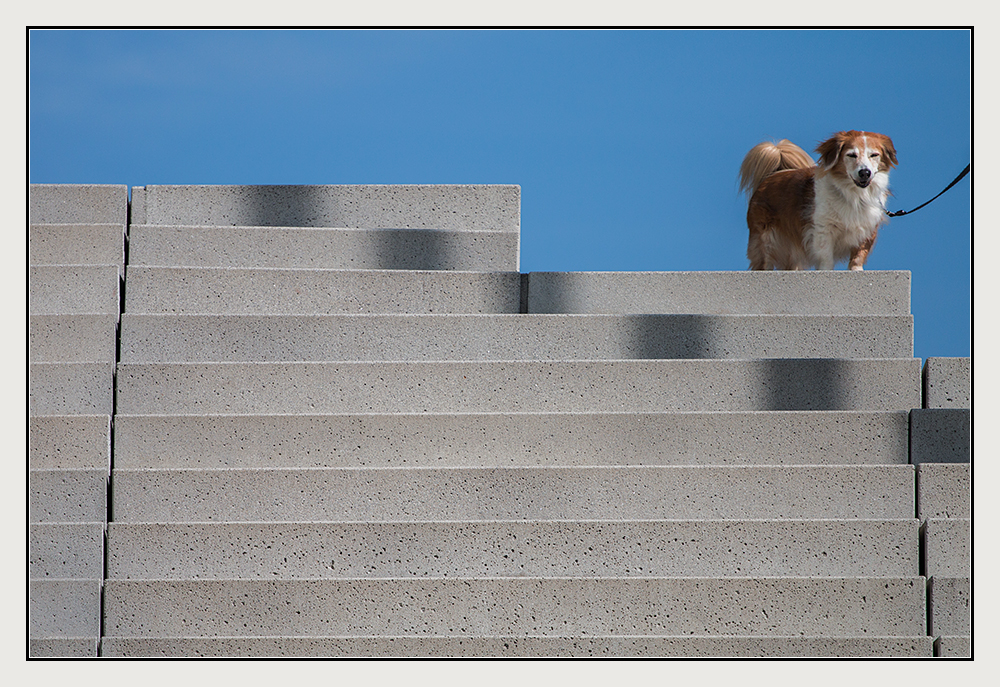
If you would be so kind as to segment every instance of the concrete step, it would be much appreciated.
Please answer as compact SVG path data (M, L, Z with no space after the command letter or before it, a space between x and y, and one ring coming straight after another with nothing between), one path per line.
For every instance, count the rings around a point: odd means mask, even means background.
M919 574L917 520L627 521L620 522L562 521L372 523L108 523L108 578L118 579L270 579L485 577L627 577L910 576Z
M922 526L923 545L923 571L929 577L972 577L972 562L973 540L972 535L972 518L928 518Z
M108 499L108 473L106 469L64 469L42 470L30 469L28 473L29 498L28 503L28 523L106 522Z
M542 315L333 315L311 316L256 315L126 315L122 316L121 355L122 362L346 361L507 360L750 358L912 358L912 316L852 316Z
M29 184L29 224L112 224L124 226L128 220L128 189L126 185L66 184Z
M677 466L486 468L393 468L165 470L113 470L111 518L115 522L290 522L310 521L355 522L511 520L764 519L909 519L914 515L914 468L908 465L884 466L757 466L705 467Z
M82 363L29 363L29 387L28 416L45 415L112 415L114 392L114 362L86 362Z
M132 225L130 229L130 265L247 268L372 269L495 271L518 271L519 234L515 231L474 231L426 229L361 229L337 228L184 226Z
M28 266L28 315L92 314L118 315L120 311L119 287L120 283L119 268L114 265L50 265L48 266Z
M521 309L521 275L516 272L463 272L449 271L179 268L131 266L127 269L125 311L131 313L250 314L453 313L519 313Z
M920 520L950 518L971 519L973 515L972 502L972 463L923 463L916 466L916 482L917 516Z
M928 634L933 637L972 637L972 576L960 576L952 577L937 575L927 579L928 597Z
M528 313L631 314L786 314L809 315L907 315L910 311L910 273L906 271L848 271L748 272L531 272L528 278Z
M925 636L899 637L874 637L660 636L530 637L523 636L457 637L426 636L370 637L186 637L159 638L106 636L102 638L102 655L112 657L426 657L453 658L510 657L780 657L932 657L932 638Z
M520 187L516 185L282 185L262 186L236 185L151 185L132 188L132 222L136 224L226 226L335 227L370 229L393 228L425 228L452 231L498 231L518 234L520 230Z
M28 261L30 265L60 265L65 264L116 265L124 269L125 223L120 224L33 224L29 226Z
M101 580L28 580L28 638L34 640L74 638L75 643L84 642L92 645L96 643L101 633Z
M113 314L95 315L29 315L28 342L29 362L99 362L116 363L118 317Z
M29 560L28 573L29 579L83 579L104 580L104 543L105 523L102 516L101 522L37 523L29 524Z
M267 414L521 412L611 412L798 410L907 410L920 405L920 360L912 359L843 359L554 361L271 363L120 363L117 376L117 407L122 414Z
M796 412L767 411L742 413L604 413L336 415L117 415L115 419L115 463L118 468L397 467L413 466L436 467L651 465L829 464L907 464L907 412L849 411Z
M28 469L101 469L108 475L110 468L111 415L72 415L68 416L28 416Z
M924 392L924 408L941 408L970 409L972 402L972 358L932 358L927 359L923 370Z
M108 579L105 588L105 632L111 637L296 636L537 636L566 637L615 635L886 636L911 637L925 633L925 581L919 577L877 577L869 578L538 578L394 580L248 580L140 581Z

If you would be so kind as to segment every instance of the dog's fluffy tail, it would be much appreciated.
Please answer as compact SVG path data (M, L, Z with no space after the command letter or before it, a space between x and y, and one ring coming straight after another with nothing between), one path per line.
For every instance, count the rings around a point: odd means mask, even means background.
M740 191L746 193L749 199L757 189L766 177L778 171L791 169L808 168L815 166L815 162L805 150L787 140L783 139L776 143L768 141L760 143L749 151L741 164L739 184Z

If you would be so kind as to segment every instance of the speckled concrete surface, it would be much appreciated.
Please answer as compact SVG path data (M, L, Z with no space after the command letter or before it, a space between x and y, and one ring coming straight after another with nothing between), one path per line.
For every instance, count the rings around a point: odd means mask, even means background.
M967 463L925 463L917 466L917 516L922 520L930 518L972 518L972 465Z
M101 522L79 523L34 523L29 525L28 549L29 553L29 579L85 579L102 580L104 576L104 533L105 523Z
M910 451L910 462L914 464L929 463L970 463L972 459L972 447L971 436L972 414L971 409L944 408L912 409L911 414Z
M132 189L133 222L137 224L181 225L331 227L362 228L427 228L445 230L485 230L520 233L520 187L516 185L227 185L149 185Z
M971 408L972 400L972 358L957 358L929 357L924 366L924 408Z
M436 360L672 359L795 358L907 358L912 356L912 318L908 316L747 316L493 315L387 315L381 314L310 316L252 315L232 316L136 315L127 313L122 317L121 354L122 362L313 361L367 360L375 361Z
M36 416L28 418L28 469L100 469L107 473L110 469L111 415L72 415L68 416Z
M29 362L106 362L112 364L116 362L117 334L117 316L113 314L94 315L29 315L28 339Z
M110 223L123 225L127 222L128 202L128 187L123 185L76 184L29 184L29 223L34 224L89 224Z
M129 266L124 311L133 313L231 314L270 314L457 313L519 313L521 306L521 280L518 272L464 272L442 271L178 268Z
M919 574L917 524L916 520L758 520L748 521L646 521L600 522L588 521L353 523L108 523L108 577L115 579L257 579L486 577L814 576L903 576Z
M119 268L114 265L29 265L28 270L28 315L69 314L106 314L118 316L120 310L119 287L120 283Z
M116 467L121 468L338 467L606 465L875 464L908 464L908 412L847 411L767 412L679 413L444 414L366 415L116 416Z
M323 469L271 470L114 470L112 518L116 522L381 521L549 519L606 519L909 518L913 512L913 467L906 466L644 467Z
M494 636L705 635L914 636L925 632L925 585L922 577L880 577L876 578L596 578L528 578L404 580L311 580L145 581L107 580L105 591L105 632L111 636L256 636L403 635Z
M29 226L28 243L28 259L30 265L59 265L63 264L88 265L111 265L124 266L125 231L126 226L123 222L119 224L33 224Z
M28 475L28 486L29 490L28 511L29 522L104 522L106 518L108 470L80 470L29 470Z
M274 268L453 270L472 271L519 271L519 233L509 231L444 231L436 229L369 229L278 227L219 227L132 225L130 229L130 264L155 266Z
M529 274L528 313L604 313L799 314L910 315L910 273L906 271L874 271L854 272L841 271L760 272L533 272Z
M119 364L117 382L117 411L128 414L247 414L522 412L626 412L792 410L907 410L919 404L919 359L835 360L777 359L773 360L716 360L415 362Z
M970 577L972 573L972 551L973 547L972 530L972 520L968 518L930 518L923 524L924 558L924 571L925 576L960 577Z
M931 657L933 639L925 636L905 637L713 637L612 636L567 638L506 636L502 637L251 637L158 638L104 637L101 655L128 657L332 657L602 657L880 657Z

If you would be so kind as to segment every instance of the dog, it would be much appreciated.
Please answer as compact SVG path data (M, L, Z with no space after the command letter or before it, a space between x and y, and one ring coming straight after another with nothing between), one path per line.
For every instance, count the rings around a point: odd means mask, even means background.
M747 219L749 238L747 253L751 270L800 270L812 267L831 271L838 262L848 261L849 270L862 271L875 242L879 227L887 221L885 202L889 193L889 171L899 163L891 138L882 134L852 130L837 133L818 145L819 162L815 162L803 149L787 140L760 143L748 152L740 168L740 189L749 196Z

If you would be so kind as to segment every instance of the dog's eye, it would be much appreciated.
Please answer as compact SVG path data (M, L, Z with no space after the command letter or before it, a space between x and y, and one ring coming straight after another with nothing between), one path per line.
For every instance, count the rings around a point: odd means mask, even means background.
M881 155L877 152L874 152L870 154L871 159L872 158L877 158Z
M856 158L858 157L857 153L851 152L846 154L846 157L852 158Z

